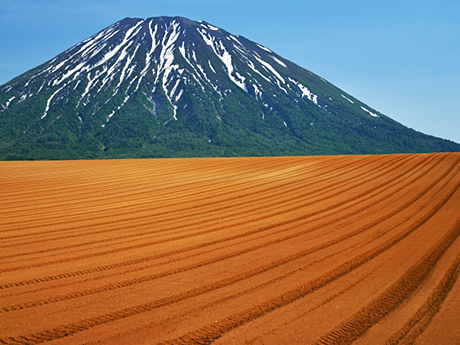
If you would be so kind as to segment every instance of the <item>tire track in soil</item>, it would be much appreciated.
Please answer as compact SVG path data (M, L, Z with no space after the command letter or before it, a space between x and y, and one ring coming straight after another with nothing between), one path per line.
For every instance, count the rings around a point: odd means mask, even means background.
M0 307L0 313L10 312L52 303L56 303L71 299L114 290L127 287L134 285L143 283L192 270L233 258L258 250L293 239L306 233L308 231L300 231L271 241L256 245L224 255L189 265L125 281L105 285L100 287L53 297L19 304ZM349 234L310 249L291 255L259 270L259 274L296 260L342 242L360 234L370 229L378 223L384 221L387 217L383 217ZM320 225L309 229L308 232L315 231L322 228L324 225ZM355 221L351 219L347 223L339 225L342 227L353 223ZM378 238L382 237L386 232L383 232L378 234ZM284 230L285 232L293 229L289 228ZM387 231L393 230L390 227ZM267 236L273 236L273 233Z
M7 287L3 285L4 286L0 286L0 289L3 288ZM60 278L62 278L61 276Z
M174 315L172 318L179 320L194 313L203 313L204 310L211 308L215 308L217 305L228 301L262 289L286 279L301 271L306 270L310 267L316 264L339 254L350 249L349 247L344 250L327 255L308 264L283 274L283 275L273 278L267 281L235 293L231 295L227 295L218 299L190 310L184 313ZM327 303L334 298L347 291L372 274L372 272L370 272L351 285L345 288L328 299L310 310L311 311L318 308L322 305ZM151 324L157 326L162 323L170 322L170 319L167 320L157 321ZM129 330L125 335L131 333ZM376 266L375 270L379 268ZM118 336L124 334L117 334ZM355 247L356 245L351 246Z
M401 241L408 236L434 216L449 200L459 189L460 183L457 183L453 189L446 195L424 216L386 242L364 253L353 258L314 280L266 302L242 312L233 315L180 337L164 343L165 344L183 344L198 343L205 344L210 343L230 331L277 309L281 308L334 281L366 263ZM97 326L146 312L215 290L223 286L231 284L244 279L240 276L235 276L215 283L193 289L189 291L145 304L127 308L110 314L106 314L83 320L77 323L55 327L55 328L26 336L11 337L0 340L6 344L10 344L27 339L31 344L44 342L62 338L90 329ZM428 274L426 266L431 267L436 263L438 258L457 238L460 233L460 221L457 221L431 253L414 269L404 275L404 283L408 284L413 277L421 279ZM427 189L431 189L448 174L449 170ZM255 275L259 269L247 272L243 275ZM397 291L404 291L399 284L395 284ZM442 185L446 187L451 179ZM417 288L411 285L409 283L409 288Z
M2 286L5 288L17 286L24 285L58 279L58 278L61 279L69 277L68 275L58 275L60 276L56 276L48 277L51 279L45 279L41 278L40 280L35 279L19 283L12 283ZM300 236L305 232L299 232L290 236L285 237L287 238L279 239L278 242L290 239L296 236ZM45 302L39 303L29 303L26 305L34 306L40 304L46 304L46 300ZM11 308L11 306L5 309L8 309L5 311L12 310L17 310L18 306ZM321 226L317 226L309 231L313 231L318 229L322 227ZM254 248L254 250L262 248L263 246L258 247L260 248ZM366 230L368 228L363 228L362 231ZM267 234L269 235L264 235L267 236L272 236L272 234ZM139 280L139 282L143 282L145 280ZM18 308L21 309L25 306L22 306ZM58 299L54 298L53 300L57 301ZM351 220L348 222L350 223L353 221ZM124 288L125 285L120 286ZM376 224L374 222L372 225ZM387 187L389 188L389 184ZM113 284L111 287L113 288ZM351 214L348 215L351 216ZM285 230L286 231L290 229ZM76 275L71 275L74 276Z
M340 290L331 295L313 307L309 309L302 313L302 315L298 316L293 319L286 321L286 324L295 321L316 310L344 294L345 293L355 287L367 278L373 274L373 272L377 270L382 265L379 265L369 272L360 278L356 280L351 284ZM249 341L245 341L245 345L248 345L260 340L265 336L270 334L273 331L267 331L267 332L260 334Z
M358 256L341 265L317 279L270 300L265 303L228 317L172 340L164 342L161 345L178 345L195 343L202 344L209 344L221 337L226 333L287 305L311 293L356 269L390 248L405 238L430 219L455 193L459 189L460 183L427 215L404 231L385 243ZM412 282L412 278L419 282L427 276L440 257L457 238L460 234L460 221L457 222L435 248L401 278L385 295L380 297L370 306L365 308L364 312L344 325L345 331L341 328L332 332L323 338L318 340L315 344L349 344L379 320L390 311L382 302L390 303L395 308L410 293L416 289L418 284ZM394 302L393 293L398 293L400 298Z
M81 237L81 233L76 235L64 236L48 239L42 239L20 243L16 243L9 245L2 245L1 248L12 247L16 247L19 245L24 245L38 243L42 244L45 241L52 241L67 238L76 238ZM302 181L296 181L287 185L296 183L294 187L287 190L281 190L272 196L287 195L292 192L297 190ZM5 256L1 256L0 259L4 259L9 258L45 252L45 250L37 250L37 251L25 253L21 253ZM82 244L78 244L76 245L72 245L56 248L47 249L46 252L57 250L74 248ZM188 210L195 209L199 209L205 206L215 205L213 202L208 204L200 205L186 208ZM140 235L136 234L132 234L134 235L122 236L110 239L126 239ZM106 242L105 240L99 240L97 241L87 242L83 245L88 245ZM93 233L91 234L113 232L113 228ZM157 221L156 225L163 223L171 222L171 219L164 219L166 220ZM165 212L160 214L155 214L155 217L160 217L165 215L169 215L169 212ZM190 216L201 215L204 213L197 210L197 212L190 215ZM250 202L255 202L259 200L266 200L266 197L261 197ZM227 207L223 207L221 208L214 208L214 211L223 210ZM202 221L196 221L194 225L202 224ZM302 186L314 185L316 183L313 182ZM252 195L249 193L241 197L243 197ZM227 199L225 202L231 201L235 199ZM166 232L170 230L163 230L160 232ZM248 214L252 210L246 210ZM312 190L311 195L315 195ZM245 207L242 204L240 208ZM270 190L269 186L266 191ZM319 191L315 192L319 194ZM288 200L292 201L293 199Z
M306 231L300 231L281 238L257 245L225 255L216 258L210 259L191 265L184 266L173 270L169 270L155 274L142 277L127 281L102 286L95 289L91 289L45 299L1 307L0 312L1 313L24 309L52 303L56 303L70 299L113 290L151 281L157 279L191 270L232 258L257 250L261 249L289 240L306 233ZM339 238L338 241L330 241L328 246L332 246L359 234L369 229L377 223L375 221L368 225L354 232L349 236ZM300 258L311 253L309 249L291 257L286 263ZM323 225L319 225L309 229L308 232L314 231L323 227ZM347 223L340 225L342 227L355 221L351 218ZM0 286L2 288L20 285L12 283L7 286ZM413 169L412 174L406 177L403 181L413 175L417 169ZM390 189L391 183L385 185L385 189ZM347 218L358 212L343 216ZM380 218L377 222L382 222L384 218ZM319 247L316 251L327 247ZM28 281L33 283L37 282L36 280ZM385 234L380 233L379 238ZM420 197L417 196L413 201ZM396 184L397 180L392 182ZM283 231L291 230L290 228ZM410 180L409 184L414 180ZM362 210L366 210L365 206ZM370 213L375 213L375 210ZM273 237L273 234L268 235ZM384 196L382 200L386 199ZM58 276L62 279L64 277ZM407 205L411 204L410 201ZM418 179L419 177L413 178Z
M156 212L155 215L142 217L136 216L126 217L123 219L123 223L129 224L134 220L144 219L142 218L153 220L155 218L160 218L160 223L166 223L171 221L174 217L167 219L162 219L165 215L169 216L171 211ZM68 238L72 238L81 237L80 233L73 235L61 236L49 239L48 238L44 238L33 241L25 242L23 244L43 243L45 241L53 241ZM215 202L211 202L203 204L187 207L187 212L194 209L199 210L195 213L190 215L201 215L202 213L201 209L206 206L214 206ZM223 202L233 201L237 202L237 199L244 199L244 197L251 196L253 193L249 193L242 195L237 194L238 196L234 198L228 198ZM87 228L86 224L85 226L78 226L66 229L54 230L51 232L59 232L73 230L79 230L83 228ZM358 167L350 167L347 172L352 172L356 169L364 167L369 164L373 164L373 160L370 162L366 161ZM281 191L273 195L275 196L288 194L291 192L296 190L295 186L294 188L285 191ZM111 229L94 232L90 234L98 234L111 232L115 229L111 228ZM319 181L315 181L302 186L306 187L317 184ZM106 222L100 223L90 224L93 226L108 224L111 222ZM323 178L324 181L331 177L327 173ZM332 189L332 185L336 185L337 183L333 183L324 190ZM295 181L287 184L301 183L301 181ZM198 200L208 200L208 197L203 197ZM220 196L227 195L227 193L221 193L217 195ZM317 188L315 192L318 193L323 191ZM180 205L183 203L177 203L168 206ZM267 199L262 197L254 201ZM221 210L227 207L223 207L213 210ZM132 212L120 213L132 215ZM0 238L4 240L9 239L14 237L9 237L7 238ZM38 235L47 234L47 232L44 232ZM63 222L59 224L67 224L67 222ZM28 235L17 235L22 237ZM339 181L338 183L344 183L343 181ZM266 191L271 191L268 187ZM12 244L12 246L16 246L18 244ZM408 157L400 157L403 159ZM371 175L371 171L367 173ZM317 176L321 176L321 172L320 174ZM336 176L340 176L337 173ZM8 247L3 245L2 247ZM158 220L156 220L157 224Z
M414 343L417 338L421 335L432 319L437 314L441 308L442 304L453 287L458 278L460 271L460 255L459 255L443 277L439 284L435 287L430 295L420 308L415 312L413 316L401 329L388 339L385 345L396 345L401 343L409 345Z
M74 208L66 211L71 212L72 218L80 219L83 215L87 216L88 215L95 214L99 219L101 211L87 211L88 202L84 200L80 202L84 205L83 213L76 213ZM66 222L56 222L56 217L49 216L47 217L43 217L33 220L37 223L42 223L46 221L46 225L59 225L66 224L70 221L69 217L66 217ZM123 209L122 215L132 214L131 208L135 210L145 205L151 205L151 202L143 202L143 203L132 205ZM171 191L167 194L167 198L163 198L161 194L156 193L156 191L151 191L150 197L160 198L161 196L163 201L172 200L177 200L177 196L171 195ZM16 222L12 221L11 223L3 223L3 225L14 225L14 231L28 229L32 229L37 225L31 224L18 228ZM201 196L196 200L187 199L192 201L207 200L207 197L198 192L195 192L191 195L196 195ZM130 198L129 201L139 200L144 200L149 197L149 195L142 194L141 196L136 196L136 198ZM188 190L194 191L199 189L195 187L181 188L181 194ZM108 209L104 209L104 212L115 211L120 211L118 206ZM183 202L176 202L174 203L166 203L167 207L181 205ZM122 194L113 192L113 198L122 198ZM105 194L101 197L102 201L107 202L108 195ZM227 183L226 189L232 190L234 186ZM141 187L134 188L134 190L142 191ZM117 201L111 201L111 203L116 205ZM56 204L54 201L51 201L52 206ZM17 235L16 236L24 237L27 235ZM202 187L200 183L196 182L198 186ZM217 196L226 194L225 193L217 194ZM48 214L45 210L43 214ZM168 212L164 212L163 214L168 214ZM189 194L186 198L190 198ZM37 233L37 235L41 235L41 233ZM249 184L247 182L243 184ZM137 211L138 214L141 211ZM53 221L55 222L48 222Z
M55 197L73 195L72 194L93 196L92 191L88 191L81 187L97 186L99 191L102 185L104 191L114 191L118 188L106 184L107 176L101 177L98 172L91 178L91 182L87 182L78 184L73 183L69 186L48 186L45 188L35 188L36 194L31 196L29 191L25 190L21 192L16 191L12 193L3 193L3 197L7 198L9 194L16 199L20 194L24 194L23 199L41 202L44 197L42 196L47 192ZM191 164L186 164L184 168L179 168L178 164L175 166L174 175L179 176L185 172L189 175L192 171L197 176L201 176L200 171L204 171L206 174L213 173L220 171L226 172L225 165L230 166L234 165L230 162L222 163L222 159L216 167L215 163L209 162L210 164L203 168L203 165L199 163ZM145 170L130 169L133 174L119 178L120 171L118 170L111 176L117 176L117 178L111 177L112 184L117 185L122 181L130 182L135 178L138 182L140 174L142 179L148 181L153 176L145 174ZM156 164L153 168L150 162L147 170L153 173L154 178L166 173L171 173L170 167L163 167L161 171ZM177 185L177 179L167 184L162 184L160 189L167 191L169 186ZM237 167L251 166L252 162L248 161L247 162L239 161ZM293 164L290 162L283 162L277 161L279 165L286 164ZM266 161L261 164L266 164L269 168L274 169ZM251 171L246 174L256 174L258 171ZM123 175L126 175L126 166L122 171ZM47 170L48 179L51 177ZM22 180L21 185L26 181ZM184 183L182 180L181 182L183 187ZM143 190L140 186L138 190ZM23 200L20 200L19 203L20 205ZM103 164L107 164L106 160ZM61 177L60 174L56 176ZM117 192L112 194L119 194ZM106 173L108 171L104 169Z
M112 284L104 289L100 289L97 291L84 291L84 293L79 293L81 292L75 294L52 298L44 301L34 302L29 302L23 305L9 306L2 309L5 311L9 311L22 309L26 307L30 307L40 305L61 301L66 299L79 297L90 294L104 291L108 291L114 289L114 285ZM138 279L134 281L121 283L116 285L117 288L122 287L129 286L133 284L141 283L147 281L151 279L157 279L158 277L149 276L142 279ZM176 273L183 272L179 269ZM218 262L217 261L210 261L209 263ZM235 257L237 255L233 255L229 257ZM226 258L218 258L221 259L225 259L230 258L228 257ZM194 267L189 269L199 268L198 267ZM253 249L258 249L256 248L250 248ZM198 266L201 267L201 265Z
M192 254L185 257L178 258L152 265L145 266L141 268L137 268L114 274L109 274L105 275L105 278L136 272L181 261L190 259L194 257L204 255L218 249L213 249L202 252ZM0 289L28 285L40 282L44 282L60 279L69 278L65 272L64 274L39 278L31 280L5 284L0 286ZM90 278L84 280L65 284L56 285L46 288L34 289L28 293L52 289L58 287L65 287L71 285L78 284L94 280L99 280L101 276ZM291 236L281 238L276 240L276 244L293 238L299 236L306 234L307 232L303 231L294 234ZM385 235L388 231L378 233L378 236L366 242L368 244L377 239ZM329 229L328 232L336 231L337 229L354 222L351 220L346 223L332 229ZM224 247L237 247L249 241L244 241L234 244L227 245ZM256 240L260 240L264 238L273 236L273 232L259 236ZM311 227L308 232L313 232L323 227L323 224L315 227ZM278 232L277 230L276 234L292 230L292 227ZM264 245L254 249L255 250L262 248L269 245ZM321 234L312 238L312 239L325 235ZM362 211L367 208L363 208L357 212ZM350 212L349 216L354 215ZM375 211L369 213L371 214L375 213ZM349 238L345 238L344 241ZM40 281L36 280L40 278Z
M84 270L68 273L63 273L56 275L32 279L30 280L0 285L0 289L4 289L12 287L34 284L60 279L69 278L86 274L95 273L140 263L157 259L174 255L188 251L197 249L197 246L192 246L180 251L177 250L140 259L128 261L126 262ZM374 192L383 186L388 187L384 189L387 189L391 187L391 183L384 183L372 190ZM324 226L322 225L310 228L308 232L315 231ZM286 229L275 233L277 234L283 232L289 231L291 229ZM357 212L354 212L344 216L345 218L353 215ZM295 235L295 236L303 234L307 232L303 231ZM416 177L405 185L409 184L419 177ZM208 245L213 245L218 244L214 241ZM359 212L367 209L367 207L363 207ZM285 240L293 238L294 236L289 236ZM406 186L404 185L397 190L401 190ZM235 236L231 236L231 240L235 239ZM404 171L398 178L406 173ZM414 201L420 196L418 196L412 200ZM230 238L222 239L222 242ZM272 233L266 236L271 236L274 234ZM383 221L384 217L379 220ZM407 207L410 203L406 203ZM375 225L374 221L371 225ZM248 236L253 234L251 232ZM382 198L383 201L386 198ZM322 212L316 212L319 214ZM272 227L278 226L278 224ZM265 228L260 230L266 230Z
M16 231L19 229L32 229L36 226L30 225L21 227L23 228L18 228L16 222L13 221L12 223L7 223L15 226L14 230L8 230L11 231ZM195 187L191 187L191 186L187 188L181 188L181 193L182 195L184 191L194 191L198 188ZM195 200L197 201L200 200L207 200L207 196L202 196L202 193L198 192L192 193L201 197ZM171 196L171 190L164 192L168 194L168 199L169 199L173 200L178 199L173 196ZM261 173L256 171L251 173L249 176L257 177L256 176ZM51 224L54 225L58 225L67 224L67 222L55 223L57 222ZM160 196L162 196L155 193L157 191L153 191L151 195L156 197ZM143 189L139 187L136 187L135 190L137 190L141 191ZM201 186L200 182L195 182L194 185L197 184L195 185ZM239 176L238 175L239 179L243 179L246 177L244 176ZM232 186L228 186L227 189L233 190ZM55 220L56 218L54 217L50 217L49 220ZM61 230L54 230L51 232L59 232L63 230ZM236 182L239 184L246 184L249 182L240 183L242 182ZM23 237L28 236L28 234L26 235L15 235ZM222 193L217 195L226 195L225 191ZM338 163L336 162L332 162L331 165L335 165ZM383 159L385 158L379 157L374 157L377 159ZM131 214L131 212L126 212L122 214ZM334 170L331 171L327 174L334 173ZM180 202L178 203L172 205L179 205L182 203ZM118 197L119 196L115 193L114 197ZM118 211L118 207L113 209ZM168 212L164 212L163 214L169 214ZM325 169L322 167L318 167L318 171L320 168ZM368 164L373 162L364 162ZM88 212L84 212L83 214L88 214ZM143 197L138 197L141 198L145 198L145 196L141 196ZM81 202L85 204L85 201ZM40 235L41 233L36 234ZM4 238L0 238L1 239L6 239ZM366 161L368 160L363 160ZM228 180L227 183L228 185Z
M151 281L157 279L184 272L202 267L242 255L257 250L263 249L282 242L293 239L306 233L308 231L301 231L257 245L254 245L243 250L239 250L231 253L189 265L170 270L165 271L126 281L110 284L93 289L90 289L73 293L35 301L1 307L0 312L1 313L24 309L52 303L56 303L70 299L113 290ZM283 264L299 259L305 256L347 240L362 233L371 228L378 222L384 221L385 216L376 221L357 230L347 236L343 236L319 246L301 252L284 259ZM308 232L315 231L322 228L324 225L319 225L309 229ZM354 222L351 218L347 223L339 225L341 228ZM386 233L380 233L378 237L382 237ZM286 232L293 229L289 228L282 231ZM269 269L277 268L280 265L276 265ZM269 238L274 234L268 234ZM10 283L8 287L12 287ZM323 233L318 236L323 236ZM36 280L31 281L36 283ZM62 279L64 277L58 276ZM19 286L17 283L15 286Z
M50 241L62 239L67 238L67 239L72 238L77 238L81 236L81 234L76 234L78 235L62 236L57 238L45 239L36 240L22 243L18 245L21 245L37 243L43 244L44 241ZM201 215L204 213L199 209L204 205L201 205L197 207L189 207L187 211L197 208L198 211L190 215ZM129 228L135 228L139 225L135 224L131 224L133 219L132 217L124 222L130 224ZM156 222L156 225L163 223L171 222L171 219L165 219ZM112 228L107 230L99 231L96 233L110 233L114 231L114 228ZM289 195L289 191L290 192L296 189L294 188L284 193L281 191L277 194L281 195L285 194ZM155 215L155 218L163 216L166 214L169 215L167 211L166 213L163 213ZM203 223L200 221L196 221L193 225L200 225ZM160 231L162 233L167 232L168 229ZM10 246L16 247L18 244L11 244ZM223 207L218 210L225 209L225 207ZM2 245L4 248L9 246ZM128 227L124 226L125 230ZM260 200L265 200L268 198L262 199ZM252 210L246 210L246 212L250 211ZM137 217L138 220L141 217ZM94 234L97 232L93 232L92 234ZM213 210L216 211L216 209ZM245 206L240 206L243 207ZM159 232L154 232L157 233ZM124 237L119 237L122 238Z
M94 203L100 199L111 197L121 197L124 195L131 195L130 200L142 200L146 197L152 196L161 197L167 196L166 201L175 199L168 187L172 184L163 184L147 194L142 194L140 197L138 192L143 191L151 185L150 177L144 182L139 182L136 178L136 183L134 188L130 188L129 191L124 191L120 192L119 188L110 188L113 192L109 193L105 193L101 197L94 199L93 191L79 191L75 196L71 195L75 201L71 204L77 204L88 205L87 195L93 197L89 202ZM232 176L224 175L205 180L205 182L217 187L217 183L224 185L226 190L233 190L235 185L229 185L229 180L233 180L234 184L241 186L249 183L240 181L243 180L260 176L260 170L247 172L243 175L234 175ZM326 168L329 174L335 172L330 167L343 165L342 161L347 158L332 160L327 164L321 166L317 166L313 169L308 170L309 173L319 170L323 170ZM185 192L192 191L192 195L201 195L195 192L196 188L195 185L202 186L203 181L198 181L193 183L188 183L186 188L181 186L180 191L181 195ZM53 198L58 198L62 204L67 205L69 200L62 202L62 197L69 197L69 190L60 194L52 193ZM42 201L42 195L38 201L43 206L56 204L55 200L49 201ZM12 209L11 213L21 211L16 211L16 207L12 207L13 203L8 204ZM292 166L293 162L285 162L284 165ZM276 169L281 169L283 166L278 165ZM18 201L17 204L22 205L23 201ZM215 192L212 188L208 193ZM157 177L160 175L158 171L155 176ZM99 193L102 190L98 189Z
M22 270L56 264L66 263L78 260L82 260L110 254L114 254L129 250L138 249L151 246L184 239L207 234L222 230L227 229L228 225L212 229L166 239L162 241L154 241L141 244L124 247L97 253L87 254L75 257L20 266L16 266L0 269L0 273ZM317 203L319 201L329 200L332 196L329 195L308 203L302 205L298 205L289 209L284 209L277 212L273 212L269 215L271 216L281 215L291 211ZM271 226L246 232L240 235L232 236L227 239L233 239L254 234L274 227L275 226ZM316 211L309 215L287 220L276 224L276 226L283 225L318 214L321 211ZM325 212L342 205L350 201L348 199L324 208L321 212ZM334 195L338 195L362 185L365 182L360 182L348 187L344 190L339 191ZM233 225L234 226L243 226L248 223L245 220L240 222ZM373 191L369 190L354 197L357 198L361 197ZM255 220L262 220L266 218L266 215L262 215ZM213 244L222 242L224 240L218 240L219 242L213 241ZM381 185L376 187L377 188L386 184L383 182ZM376 178L369 178L368 181L375 179ZM382 176L386 173L383 173L378 176ZM265 209L265 207L260 207L260 209ZM200 245L201 249L204 245Z
M340 326L318 340L313 344L330 345L349 344L356 340L370 328L394 310L413 294L428 276L444 253L457 238L460 234L460 221L457 221L449 230L446 236L438 242L430 252L424 256L414 265L399 279L374 300ZM458 263L455 268L455 272L458 267Z

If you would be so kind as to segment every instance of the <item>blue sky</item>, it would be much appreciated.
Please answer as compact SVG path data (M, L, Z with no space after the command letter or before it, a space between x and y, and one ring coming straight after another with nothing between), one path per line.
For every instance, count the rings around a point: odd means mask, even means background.
M47 61L63 51L124 17L182 16L194 20L203 20L266 46L280 55L317 74L374 108L407 126L425 133L460 142L460 1L456 0L320 0L136 0L0 0L0 84L4 84L16 76Z

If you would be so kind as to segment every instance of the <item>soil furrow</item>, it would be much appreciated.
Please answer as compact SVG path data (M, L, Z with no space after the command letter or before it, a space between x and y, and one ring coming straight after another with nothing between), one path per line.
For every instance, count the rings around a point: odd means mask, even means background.
M422 306L418 309L414 315L401 329L388 339L385 345L394 345L402 343L407 345L412 344L422 333L431 320L439 311L444 301L451 290L454 284L457 280L460 272L460 255L456 259L437 286L433 290L429 297Z
M458 319L460 216L457 211L460 198L460 153L322 157L277 157L40 162L0 162L0 344L77 343L114 345L145 342L167 344L212 343L257 343L267 345L290 343L340 344L355 341L394 344L436 343L449 345L460 341L460 335L449 320Z
M368 305L361 310L359 312L330 333L319 339L316 344L349 344L357 339L371 327L382 319L406 300L418 287L427 277L443 254L458 237L460 234L460 221L457 221L439 243L434 246L434 248L405 273L402 277Z
M459 189L460 183L457 183L455 187L436 204L429 212L416 222L412 223L409 227L386 242L340 265L331 271L308 283L270 300L265 303L228 317L171 341L164 344L175 344L202 343L210 343L227 332L293 302L343 276L366 263L401 241L430 219ZM93 318L87 319L75 324L61 326L51 330L51 334L46 341L62 338L96 326L142 313L165 306L218 289L223 286L236 283L246 277L255 275L265 268L260 268L249 272L239 277L228 278L210 285L204 286L173 296L168 297L149 303L124 309L113 313L101 315ZM445 250L457 237L460 231L460 220L436 248L432 257ZM451 168L429 186L428 190L443 180L456 165L455 163ZM410 272L409 278L415 273ZM340 336L335 333L331 336Z
M10 245L2 245L1 247L6 248L12 246L16 247L19 245L27 245L37 243L42 243L45 241L53 241L62 239L77 238L81 236L81 232L75 235L70 235L51 238L43 238L32 241L18 243L14 243ZM273 193L273 187L270 187L266 190L257 192L258 195L263 192L267 191L271 189L272 191L270 200L275 199L277 196L288 195L299 188L299 186L302 182L296 182L294 188L284 189L277 188L275 193ZM212 205L214 212L225 210L227 206L220 208L211 203L204 205L199 205L195 207L188 207L187 212L194 209L200 210L192 214L188 213L187 218L192 216L203 215L203 211L200 208L205 206ZM227 198L226 202L232 203L234 200L238 207L234 210L242 209L246 213L254 212L254 209L247 209L247 201L244 201L244 198L248 197L252 195L247 193L242 195L242 196L244 203L238 202L234 199ZM155 220L155 227L163 223L170 223L175 219L164 219ZM267 200L266 197L261 196L251 200L254 203L263 200ZM167 215L169 216L169 212L163 213L156 212L155 217L152 221L156 218ZM114 239L123 239L128 238L131 236L138 236L135 234L128 236L111 237ZM192 224L188 223L187 226L194 225L203 224L203 220L198 220ZM99 232L98 233L114 232L113 228ZM99 243L104 241L102 240L90 242L87 244ZM308 196L315 196L318 192L312 192ZM2 256L0 259L7 258L11 256ZM125 222L128 223L132 222L132 218ZM291 184L284 184L283 187L284 188ZM296 199L289 199L290 203ZM62 247L63 250L71 247ZM276 204L276 202L272 200L272 204ZM148 233L152 233L152 231L148 229ZM156 231L153 233L157 233L160 231ZM168 230L163 230L162 233ZM20 254L26 255L29 253ZM16 256L21 255L16 253ZM307 184L306 187L310 185L311 184ZM260 210L261 207L257 208Z
M106 256L104 255L119 253L125 251L147 247L167 242L175 241L196 236L207 234L225 229L229 226L224 226L207 230L166 239L163 241L154 241L148 242L138 245L129 246L125 247L92 254L82 255L76 257L27 265L5 268L0 270L0 272L8 272L26 269L30 269L30 268L69 262L77 260L82 260L97 256ZM319 211L313 212L308 215L285 221L277 225L283 225L304 218L310 217L319 213L329 211L334 208L338 207L350 201L348 199L326 207ZM302 205L298 205L276 212L271 212L271 216L277 216L304 207L314 204L318 202L330 199L332 196L328 195L318 199L313 202L308 202ZM336 195L342 194L346 192L354 189L361 185L366 181L362 181L358 183L336 192ZM371 190L367 190L354 197L359 198L371 192ZM266 230L266 227L261 230L255 230L247 233L251 234ZM234 226L244 225L247 221L242 221L235 224ZM267 218L265 216L261 216L255 219L260 220ZM260 207L260 209L264 209L266 207ZM372 181L375 177L373 178L368 179ZM386 185L383 182L381 186ZM386 173L382 173L379 175L383 175Z
M138 215L134 217L131 212L117 213L122 214L130 215L130 217L126 217L123 221L123 223L128 224L135 220L145 218L153 222L153 221L158 222L157 217L160 223L164 223L176 219L176 217L166 218L165 220L164 216L170 216L171 212L167 211L160 212L156 210L154 216L149 216L141 217ZM193 213L190 215L203 215L202 208L206 206L212 206L215 212L221 209L226 209L226 207L220 208L216 208L214 202L207 203L194 206L188 206L186 210L188 215L191 210L197 209L197 213ZM262 192L267 192L271 190L272 194L270 194L271 198L284 195L289 195L289 193L298 189L298 181L294 181L290 183L284 184L283 187L289 186L291 184L296 184L296 187L272 193L275 192L269 188ZM239 200L243 200L253 194L248 193L240 194L233 198L226 197L224 202L234 201L233 209L240 204ZM56 238L48 239L46 238L31 242L27 242L24 244L38 243L44 240L57 240L65 238L72 238L82 236L79 232L77 235L61 236ZM70 230L78 230L88 226L77 226L75 227L67 227L52 232L66 232ZM328 187L324 190L317 188L317 190L311 191L309 194L324 192L328 189L330 189L334 186L328 185ZM304 183L305 188L309 187L321 182L322 181L316 181ZM355 169L357 169L373 162L364 162ZM95 223L91 225L93 226L108 224L107 222L103 223ZM180 205L182 203L168 204L168 207ZM344 180L340 180L336 183L349 183L349 181ZM226 196L228 193L219 193L218 196ZM261 197L254 200L266 200L266 197ZM200 200L208 200L207 196L199 199ZM192 204L194 200L187 200L187 202ZM34 227L29 224L25 229ZM409 157L399 157L399 160L401 160ZM353 165L348 171L354 171ZM106 230L104 232L114 231L112 230ZM372 171L366 173L371 175ZM323 177L329 180L327 176ZM58 225L67 223L63 222ZM10 238L2 238L5 240ZM245 207L239 207L243 209ZM47 234L46 232L42 234Z
M130 261L92 269L69 273L62 273L58 275L47 277L43 277L31 280L0 285L0 289L3 289L15 286L19 286L33 284L39 282L45 282L51 280L60 279L64 277L71 277L98 272L130 265L144 262L177 254L183 252L197 249L196 245L180 251L177 250L159 255L152 256L145 258ZM302 231L283 239L277 240L279 241L286 240L306 233L306 231ZM375 191L382 187L390 188L391 183L384 183L373 189ZM321 228L321 225L307 230L310 232ZM237 238L233 236L221 240L222 242L226 240L233 240ZM413 200L414 201L418 199L421 195L417 195ZM363 207L358 213L367 209L367 207ZM381 218L376 222L382 222L385 218ZM214 241L208 245L218 244ZM384 198L374 203L377 203L386 199ZM406 206L410 205L412 202L407 202ZM405 186L403 186L397 190L399 191ZM353 216L350 214L345 217ZM366 227L363 229L367 229L370 227ZM415 168L413 172L417 171ZM263 228L262 231L267 229ZM321 212L317 212L319 215ZM253 233L247 234L252 235ZM409 183L413 181L412 179ZM375 221L372 225L376 223Z
M211 324L173 340L163 343L168 345L177 344L188 344L193 343L208 344L219 338L224 334L251 321L261 317L268 313L285 306L317 290L323 286L347 274L371 260L405 238L432 217L454 194L459 189L460 184L456 184L458 185L427 215L416 223L387 242L363 254L358 256L339 266L335 269L313 281L288 292L281 296L270 300L265 303ZM369 327L369 323L359 315L359 319L368 327L360 325L360 323L353 320L352 328L357 328L358 332L348 333L342 327L333 331L324 338L318 340L317 344L339 344L340 339L345 339L346 345L356 338ZM436 248L435 253L443 252L458 236L460 232L459 221L456 225ZM396 287L400 291L400 284ZM409 277L414 273L411 270ZM433 262L429 260L429 265ZM406 279L403 284L407 284ZM391 298L391 293L389 296L384 296ZM354 324L356 322L358 326Z

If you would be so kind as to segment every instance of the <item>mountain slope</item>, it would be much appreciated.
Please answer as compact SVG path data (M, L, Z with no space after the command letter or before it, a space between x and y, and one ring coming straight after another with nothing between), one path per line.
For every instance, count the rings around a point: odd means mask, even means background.
M31 159L198 156L337 154L449 151L460 151L460 145L413 131L383 115L316 75L279 56L269 49L240 36L236 36L205 22L196 22L183 18L160 17L147 19L125 18L64 52L48 62L14 79L0 88L0 159Z

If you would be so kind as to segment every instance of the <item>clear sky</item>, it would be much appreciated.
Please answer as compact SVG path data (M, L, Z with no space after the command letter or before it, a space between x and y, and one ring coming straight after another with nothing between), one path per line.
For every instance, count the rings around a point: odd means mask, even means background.
M224 0L0 0L0 85L52 58L63 51L124 17L182 16L194 20L202 20L266 46L285 58L319 75L375 109L405 125L425 133L460 142L460 0Z

